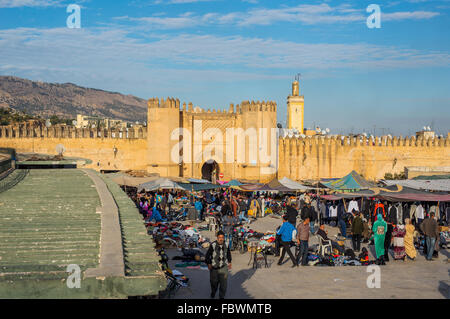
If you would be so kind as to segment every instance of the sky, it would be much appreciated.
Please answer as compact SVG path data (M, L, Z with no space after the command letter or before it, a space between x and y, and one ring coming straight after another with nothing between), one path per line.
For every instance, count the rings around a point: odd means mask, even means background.
M230 103L239 104L244 100L275 101L278 106L278 122L286 126L286 100L291 91L291 84L296 74L301 73L300 93L305 96L305 126L327 128L336 134L358 133L412 135L424 126L431 126L439 134L447 135L450 130L450 0L369 0L338 1L332 0L313 1L233 0L136 0L126 1L85 0L0 0L0 75L11 75L38 81L66 83L135 95L142 98L170 96L206 109L228 109ZM381 10L381 28L369 28L366 22L371 13L366 10L370 4L378 4ZM68 4L80 5L80 28L68 28Z

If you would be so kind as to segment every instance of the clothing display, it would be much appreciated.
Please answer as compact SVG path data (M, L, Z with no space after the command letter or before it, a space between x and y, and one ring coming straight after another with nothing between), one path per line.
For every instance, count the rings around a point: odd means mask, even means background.
M348 213L352 213L353 211L353 209L358 212L360 211L359 209L358 202L355 200L353 200L349 202L347 210Z

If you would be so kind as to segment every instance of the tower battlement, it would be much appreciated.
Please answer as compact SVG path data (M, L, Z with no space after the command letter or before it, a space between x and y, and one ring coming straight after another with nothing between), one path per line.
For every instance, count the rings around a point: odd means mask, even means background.
M225 114L234 113L241 114L244 112L269 112L273 113L277 111L277 106L276 102L272 101L262 101L246 100L241 102L241 104L230 104L229 110L227 111L219 109L210 108L206 109L198 107L194 107L193 103L191 102L188 103L184 102L181 104L179 99L167 97L167 99L154 97L148 100L148 108L168 108L179 109L180 111L187 112L206 113Z

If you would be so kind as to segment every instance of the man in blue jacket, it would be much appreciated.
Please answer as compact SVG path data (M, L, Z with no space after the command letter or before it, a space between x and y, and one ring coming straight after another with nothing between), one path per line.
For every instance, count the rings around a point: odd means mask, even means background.
M295 237L296 231L295 227L289 222L288 223L288 218L285 214L285 216L283 216L283 223L281 227L278 231L277 234L281 236L281 240L282 252L281 256L278 262L278 265L281 265L285 256L286 252L287 252L293 263L293 267L299 266L292 252L290 247L293 237Z

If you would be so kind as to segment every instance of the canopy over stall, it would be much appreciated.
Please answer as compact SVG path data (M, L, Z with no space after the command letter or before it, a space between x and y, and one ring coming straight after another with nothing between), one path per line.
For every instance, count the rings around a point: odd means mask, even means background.
M450 194L446 193L433 193L422 191L399 185L393 185L382 188L376 187L367 190L363 190L358 192L352 193L336 193L332 195L321 195L320 197L324 199L331 200L349 199L353 198L366 197L375 197L383 200L399 202L424 201L439 202L437 201L444 202L450 201Z
M258 189L261 191L268 191L287 192L294 192L296 191L292 189L287 187L280 183L277 179L274 179L269 182L270 183L265 184L262 188Z
M213 184L211 183L207 184L203 184L183 183L178 183L178 185L182 187L185 190L189 191L193 191L198 192L196 191L212 190L220 188L224 188L226 186Z
M166 190L164 189L171 190L185 190L185 189L175 182L167 178L159 178L159 179L145 183L141 184L137 187L139 193L143 190L147 191Z
M306 186L302 184L296 182L286 177L285 177L279 181L280 183L281 184L286 187L296 191L301 191L315 189L312 187Z
M238 186L245 185L239 181L235 179L232 180L227 183L223 185L225 187Z
M366 180L356 172L352 171L351 173L339 179L330 181L328 180L322 180L321 183L324 186L330 189L339 190L354 190L367 189L371 188L376 187L376 185Z

